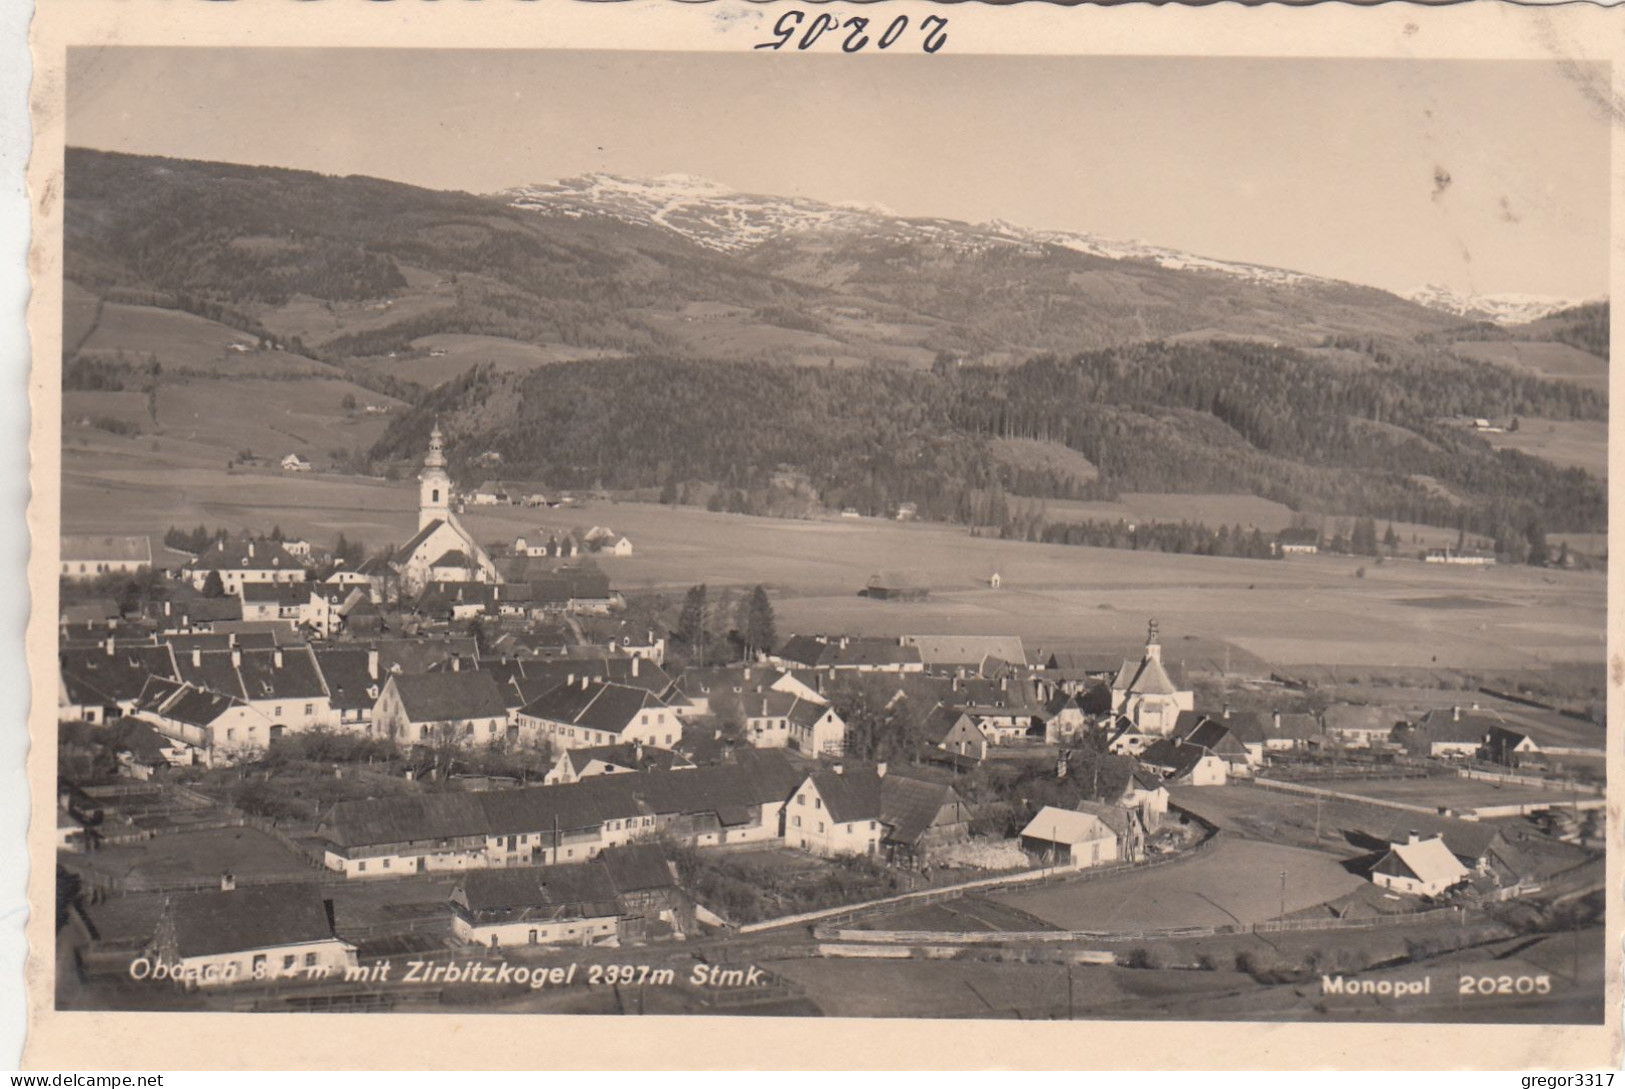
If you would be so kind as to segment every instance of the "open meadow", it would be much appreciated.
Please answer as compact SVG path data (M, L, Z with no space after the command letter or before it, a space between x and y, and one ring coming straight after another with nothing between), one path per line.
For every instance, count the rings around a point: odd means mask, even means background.
M1464 357L1518 369L1539 377L1566 381L1607 393L1608 385L1608 362L1583 350L1555 341L1458 341L1451 345L1452 351Z

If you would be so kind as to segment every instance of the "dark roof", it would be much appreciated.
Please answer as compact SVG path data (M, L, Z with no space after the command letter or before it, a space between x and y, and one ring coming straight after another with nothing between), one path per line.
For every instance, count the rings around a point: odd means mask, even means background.
M892 569L878 572L870 576L866 586L872 589L889 589L922 590L930 588L928 582L919 573Z
M854 768L841 771L823 770L813 772L810 777L833 821L839 823L880 819L882 806L882 779L873 768Z
M240 952L333 939L335 937L320 885L273 885L181 895L170 901L167 916L172 920L178 953L183 957L202 956Z
M889 827L887 839L912 846L932 826L943 807L959 800L956 792L950 786L889 773L881 779L881 818Z
M143 693L140 705L141 710L181 723L194 726L207 726L242 702L232 697L155 677L149 683L147 691Z
M129 752L137 762L150 766L161 766L168 763L163 751L172 744L150 724L133 719L125 719L121 725L120 739L115 750Z
M520 918L616 915L615 892L608 870L595 864L578 864L516 869L488 869L471 871L461 878L458 886L465 904L473 912L489 915L516 915Z
M1319 546L1321 538L1320 530L1311 528L1284 528L1277 535L1277 541L1282 544Z
M567 750L566 755L577 774L595 760L617 767L640 771L667 771L677 767L691 767L692 763L675 751L657 747L624 743L611 745L592 746Z
M310 585L303 582L243 582L240 587L240 598L245 603L291 605L305 605L310 599Z
M302 564L278 542L267 538L251 538L244 536L226 538L215 542L194 561L187 564L188 569L202 571L222 569L247 570L302 570Z
M641 712L651 708L666 708L666 704L650 691L625 685L588 681L558 685L522 708L519 713L527 716L618 734L630 726Z
M449 721L463 719L506 718L507 707L494 677L486 672L471 669L412 674L404 673L391 676L389 682L395 685L409 720L416 723Z
M1149 746L1139 758L1143 765L1164 769L1169 778L1178 778L1190 773L1203 758L1209 755L1209 750L1201 746L1185 744L1171 738L1163 738Z
M158 645L116 646L110 655L103 644L92 648L62 650L59 655L61 677L70 703L82 705L112 704L138 699L149 676L177 677L175 663L168 646Z
M330 842L343 847L365 846L484 835L489 825L483 803L487 793L460 793L403 795L337 803L322 821L320 832Z
M413 552L437 530L446 523L440 519L433 519L422 527L419 532L394 554L404 560L411 556Z
M919 647L901 644L895 639L869 637L858 637L843 640L809 636L793 636L776 652L781 659L815 667L910 664L923 662Z
M375 690L381 689L385 677L373 678L369 672L369 651L350 647L324 647L313 650L333 707L340 709L354 709L373 706L376 702Z
M1430 743L1482 743L1491 730L1503 724L1501 720L1481 713L1461 712L1448 708L1428 711L1417 724L1417 734Z
M615 890L621 894L676 887L676 882L662 849L656 844L634 844L604 848L597 858L608 871Z

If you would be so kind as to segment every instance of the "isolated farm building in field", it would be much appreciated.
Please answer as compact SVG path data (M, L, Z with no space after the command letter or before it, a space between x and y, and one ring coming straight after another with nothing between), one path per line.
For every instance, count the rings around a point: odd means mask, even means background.
M183 977L202 987L283 980L291 983L343 976L344 969L357 963L355 947L335 936L331 901L322 897L322 886L312 884L272 885L238 889L229 875L224 875L221 890L179 895L167 901L154 940L155 959L178 969Z
M75 581L92 579L109 574L133 574L152 565L150 537L137 535L119 536L65 534L61 536L60 570L62 578Z
M1111 684L1113 713L1129 719L1139 733L1149 736L1165 736L1173 729L1180 713L1191 711L1194 705L1194 692L1177 688L1163 665L1157 623L1154 619L1149 622L1147 643L1140 661L1124 660Z
M929 584L919 575L909 572L892 570L876 573L870 577L862 594L872 599L909 602L926 600L930 592Z
M1277 535L1275 542L1275 551L1281 556L1314 554L1318 552L1321 542L1320 530L1305 527L1283 529Z
M1497 563L1493 554L1471 550L1459 550L1449 547L1429 548L1424 555L1424 561L1428 563L1470 566L1489 566Z
M239 594L241 586L250 583L298 583L306 581L307 573L303 564L277 541L270 538L255 538L245 535L218 539L195 559L187 562L181 570L195 590L202 592L211 574L217 572L226 595L235 596Z
M1061 868L1084 868L1118 861L1118 834L1094 813L1044 806L1019 834L1022 849L1051 865Z
M312 464L296 453L290 453L281 460L281 469L286 472L309 472L312 468Z
M1451 851L1440 835L1424 839L1417 832L1410 832L1404 841L1394 843L1373 868L1371 878L1380 887L1411 895L1436 896L1469 878L1469 871Z

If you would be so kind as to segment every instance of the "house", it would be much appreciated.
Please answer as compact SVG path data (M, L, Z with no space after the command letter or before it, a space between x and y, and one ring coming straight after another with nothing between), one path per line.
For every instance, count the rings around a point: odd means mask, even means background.
M1247 712L1232 712L1227 707L1218 717L1194 711L1181 711L1169 736L1174 740L1203 748L1224 760L1234 774L1249 775L1251 767L1262 763L1265 749L1265 730L1259 715Z
M845 750L846 726L840 715L820 696L809 697L797 692L769 689L758 694L743 696L739 708L746 740L756 748L790 748L810 756L838 756Z
M1027 662L1026 651L1020 636L968 636L904 635L901 640L902 644L918 648L925 671L935 673L987 676L983 669L991 670L997 664Z
M1058 689L1045 706L1042 716L1045 730L1044 739L1047 745L1075 742L1092 728L1094 715L1085 710L1085 700L1083 696Z
M211 573L218 573L225 593L230 596L238 596L241 586L246 583L303 583L307 576L305 567L277 541L270 538L256 538L244 536L219 538L194 560L187 561L180 570L195 591L203 591Z
M584 551L581 539L572 532L550 532L542 529L532 536L522 536L515 539L511 555L536 558L573 559Z
M1469 871L1447 847L1442 837L1436 835L1425 839L1415 832L1410 832L1404 841L1394 843L1372 869L1371 880L1378 886L1405 894L1423 896L1437 896L1469 877Z
M1368 748L1388 742L1394 730L1394 715L1382 707L1333 703L1322 712L1322 723L1328 739L1339 743L1346 748Z
M1118 834L1095 813L1044 806L1019 833L1020 844L1023 850L1058 868L1084 868L1116 862L1119 857Z
M273 739L272 722L260 712L241 699L162 678L151 678L132 716L151 725L170 742L170 748L182 747L200 754L204 763L212 766L252 757L265 750ZM194 758L169 759L172 765L194 763Z
M313 651L323 683L329 694L329 704L332 716L331 725L340 730L363 733L368 732L374 708L382 691L379 652L375 649L349 645L317 648Z
M230 649L204 649L199 636L186 637L192 644L188 650L172 639L178 678L194 687L235 699L270 723L270 741L284 734L332 724L331 700L310 647L282 644L274 634L264 635L249 647L250 633L207 637L227 640Z
M1187 743L1173 738L1163 738L1150 745L1139 757L1142 766L1159 774L1169 784L1198 786L1223 785L1228 781L1229 766L1226 760L1200 745Z
M1528 876L1535 864L1509 837L1507 827L1499 822L1467 820L1407 811L1391 820L1350 830L1350 841L1385 853L1392 844L1406 841L1413 832L1424 838L1440 838L1460 863L1475 874L1491 878L1502 884L1513 884Z
M938 847L969 838L969 811L952 787L888 773L886 764L860 768L837 763L827 770L811 771L790 796L784 808L784 844L827 858L843 855L884 855L894 860L923 861Z
M1194 692L1178 689L1169 676L1162 662L1157 622L1153 619L1149 624L1147 641L1144 654L1138 663L1125 659L1112 682L1112 712L1131 721L1138 732L1151 736L1166 736L1173 728L1181 712L1192 711L1194 704Z
M679 752L635 743L575 748L562 751L543 780L546 785L571 783L598 775L648 771L669 771L695 768L693 762Z
M634 547L629 537L622 535L616 537L601 550L611 555L619 557L627 557L633 555Z
M1485 746L1492 730L1502 724L1499 718L1477 713L1476 705L1465 714L1459 706L1428 711L1411 727L1396 727L1391 738L1411 749L1436 758L1455 759L1476 758Z
M130 718L123 723L120 738L114 749L120 775L140 781L149 781L160 776L171 767L188 766L194 763L195 748L165 736L149 723Z
M960 757L976 760L986 760L990 746L998 744L997 736L981 724L980 720L958 708L939 704L927 717L925 727L926 736L940 749Z
M96 725L132 712L140 698L149 677L178 678L173 652L167 644L121 644L112 637L92 646L67 648L59 652L59 721L82 721Z
M325 848L324 865L354 878L504 866L583 862L610 848L655 835L694 847L770 842L780 839L785 799L806 774L782 753L744 750L731 763L688 770L597 775L568 784L483 792L395 796L337 803L322 819L316 831Z
M290 453L281 460L281 469L286 472L307 472L311 470L311 464L296 453Z
M796 635L785 641L772 659L776 664L826 670L847 670L855 672L924 672L924 663L919 648L896 639L883 638L807 636Z
M285 582L242 582L236 586L235 591L242 601L242 619L249 622L283 620L297 624L302 620L310 601L309 584L303 581Z
M324 900L321 886L310 884L270 885L237 889L230 875L223 876L221 890L178 895L166 902L154 939L151 959L166 966L172 974L188 984L204 987L283 980L292 981L327 979L357 963L356 948L335 935L331 900Z
M401 744L450 744L464 746L486 744L506 739L508 728L508 709L494 677L486 671L455 669L441 672L391 674L385 682L373 710L370 731L373 736L393 740Z
M406 594L416 596L429 581L502 582L502 578L488 553L461 524L451 509L452 485L447 471L443 435L437 423L431 433L429 448L419 480L419 526L417 534L391 556L390 565Z
M330 637L343 630L374 631L381 629L382 618L366 585L343 581L330 581L325 583L307 583L308 596L301 614L300 623L318 637Z
M618 936L620 911L608 869L595 865L553 865L533 868L471 871L460 878L451 895L453 933L461 940L495 949L504 946L550 944L588 945L610 943Z
M914 573L894 570L879 572L871 576L861 594L872 599L891 601L913 602L925 600L929 596L930 587L922 577ZM857 517L856 511L849 516Z
M1492 554L1472 550L1460 551L1450 547L1428 549L1424 555L1424 562L1431 563L1468 566L1489 566L1495 564L1496 560Z
M1538 754L1540 750L1536 742L1528 734L1497 724L1489 728L1479 754L1486 760L1512 767L1518 766L1525 757Z
M1318 529L1305 527L1283 529L1277 535L1275 541L1275 552L1281 556L1314 554L1318 552L1321 542L1321 535Z
M533 743L545 739L555 747L565 749L641 742L642 744L671 749L681 737L682 728L674 707L650 691L631 685L594 681L584 675L577 683L557 685L514 713L519 739Z
M62 534L60 540L60 574L63 579L75 581L88 580L110 574L129 575L152 566L150 537L137 535L96 535Z

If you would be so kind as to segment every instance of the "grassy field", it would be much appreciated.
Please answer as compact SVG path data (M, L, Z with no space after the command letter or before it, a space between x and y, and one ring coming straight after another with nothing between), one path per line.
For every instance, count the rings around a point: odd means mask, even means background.
M603 524L632 537L637 553L600 561L620 589L678 592L691 585L770 587L781 633L846 631L857 634L1012 633L1025 638L1029 652L1063 648L1125 654L1142 641L1148 617L1161 620L1167 661L1176 669L1252 671L1291 665L1501 670L1542 669L1552 664L1603 662L1604 574L1499 566L1483 570L1326 556L1270 561L1171 555L972 538L961 528L875 519L777 520L647 504L597 501L572 509L480 508L463 519L481 541L505 541L537 531ZM341 530L372 545L406 540L416 528L413 482L272 473L225 473L223 452L235 437L268 452L299 448L287 430L312 440L303 449L319 452L347 435L334 382L297 415L287 406L245 437L198 415L192 437L180 437L180 407L162 408L177 435L124 439L84 427L65 434L63 530L70 532L162 532L168 525L216 524L264 531L273 524L326 543ZM856 595L875 571L899 567L915 570L934 587L930 601L912 604L871 600ZM1471 610L1435 609L1428 600L1464 596L1484 604ZM284 391L314 384L262 383L269 404ZM1004 580L997 591L986 585L995 570Z
M1482 807L1560 802L1571 797L1568 793L1551 791L1529 786L1455 777L1433 777L1426 779L1394 779L1340 780L1327 786L1342 793L1423 806L1441 806L1462 811Z
M1521 420L1519 431L1480 434L1495 449L1514 449L1562 467L1582 469L1606 481L1608 464L1608 423L1604 421L1556 421L1530 418Z
M1102 930L1247 925L1282 916L1282 873L1287 874L1284 895L1287 915L1332 900L1364 884L1361 879L1348 872L1334 856L1315 851L1227 837L1193 858L1159 868L1096 880L994 896L989 899L1037 916L1063 929Z
M1474 342L1453 343L1452 350L1464 357L1509 367L1550 379L1558 379L1595 389L1606 394L1608 385L1608 365L1606 361L1581 350L1558 342Z
M337 374L335 368L300 355L271 351L232 352L229 344L253 344L255 338L227 326L183 311L146 306L110 303L102 306L100 319L80 349L80 354L92 359L113 360L122 352L127 361L140 365L150 353L170 372L182 369L232 375L296 375Z

